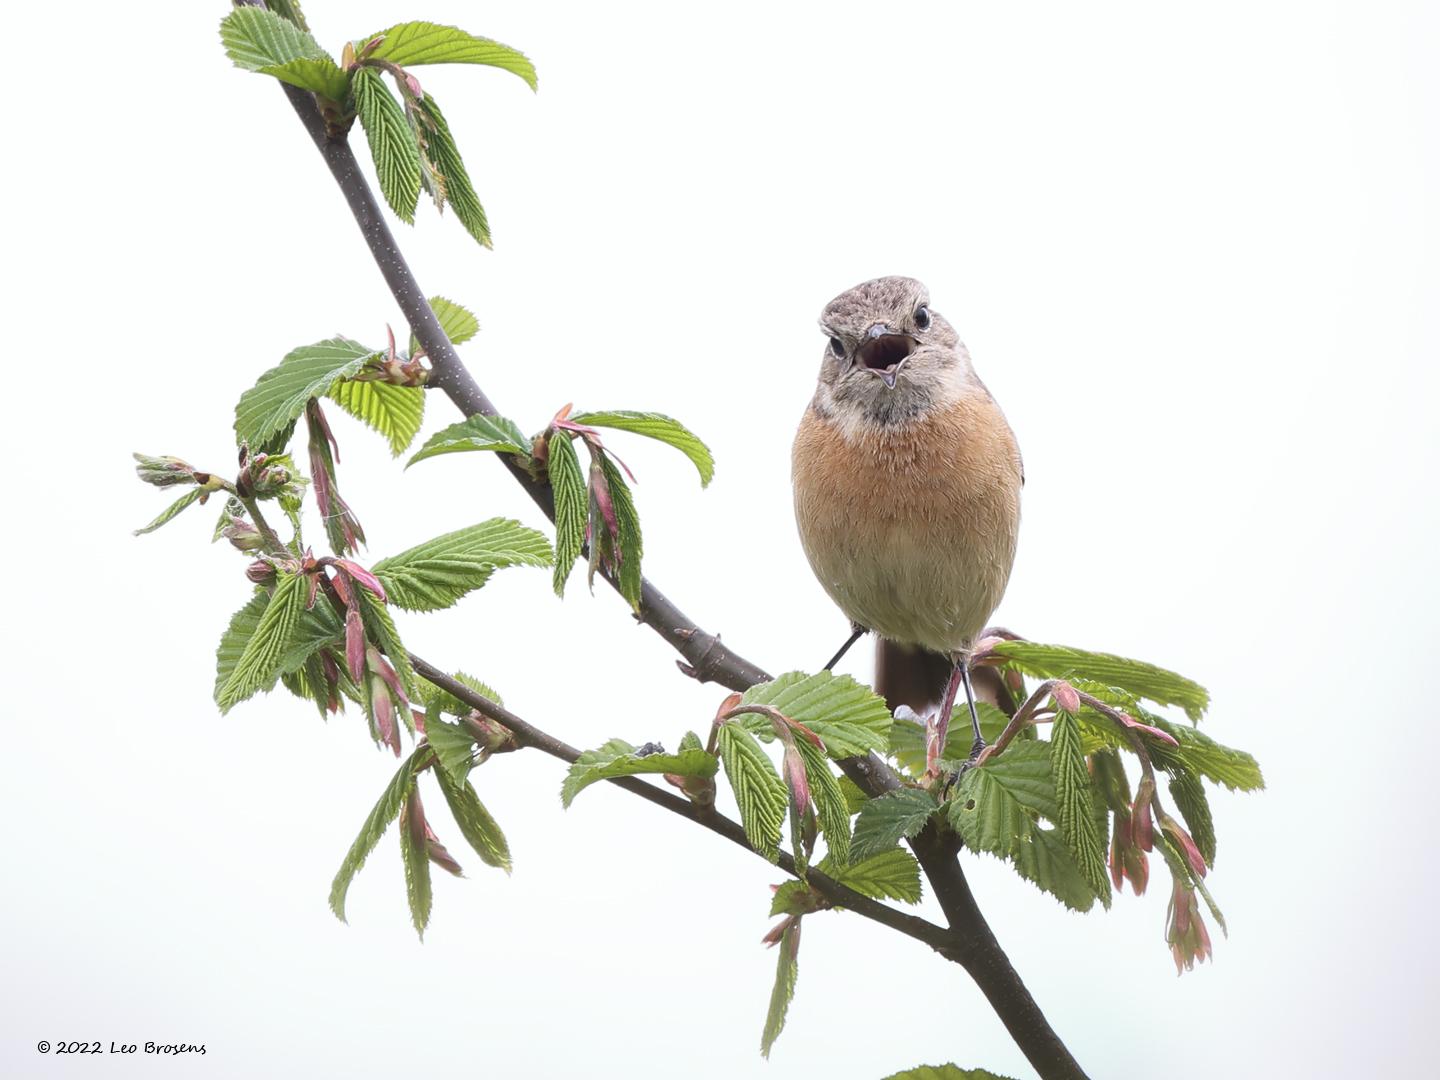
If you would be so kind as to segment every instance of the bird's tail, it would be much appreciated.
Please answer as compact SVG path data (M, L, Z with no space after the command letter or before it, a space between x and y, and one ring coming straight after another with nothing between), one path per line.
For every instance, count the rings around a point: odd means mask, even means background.
M937 709L942 700L953 666L950 660L943 655L877 638L874 690L885 699L891 711L904 704L922 717ZM976 700L992 703L1010 716L1015 712L1016 701L994 668L982 666L971 671ZM963 693L958 704L964 705Z

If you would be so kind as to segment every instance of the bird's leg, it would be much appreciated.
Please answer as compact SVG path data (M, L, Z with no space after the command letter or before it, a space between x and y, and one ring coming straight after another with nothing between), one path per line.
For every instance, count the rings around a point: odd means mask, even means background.
M852 623L852 633L838 651L824 666L822 670L829 671L842 659L858 639L868 632L868 628Z
M968 669L970 659L966 656L961 658L957 666L966 691L967 701L972 722L973 740L970 754L967 760L967 765L974 763L985 748L986 744L982 734L972 686Z
M948 680L939 710L927 720L926 743L926 775L932 779L939 776L941 755L945 744L949 721L961 681L965 682L968 694L969 687L968 678L965 674L965 664L962 657L955 665Z

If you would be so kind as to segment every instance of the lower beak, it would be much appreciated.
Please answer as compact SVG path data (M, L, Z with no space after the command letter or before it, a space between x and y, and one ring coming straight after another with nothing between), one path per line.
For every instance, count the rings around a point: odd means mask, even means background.
M899 372L900 365L896 365L895 367L875 372L884 383L887 389L894 390Z

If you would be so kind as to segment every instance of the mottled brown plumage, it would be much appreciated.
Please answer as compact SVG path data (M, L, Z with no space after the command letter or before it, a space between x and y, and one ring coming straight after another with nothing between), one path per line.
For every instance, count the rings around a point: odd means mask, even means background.
M801 422L792 451L796 517L804 549L821 584L849 618L888 641L962 662L1002 598L1015 556L1023 475L1018 446L1003 413L973 371L966 349L945 319L929 309L925 286L909 278L890 277L864 283L830 302L820 320L829 339L815 395ZM941 686L932 691L928 705L939 701ZM919 708L911 693L897 695Z

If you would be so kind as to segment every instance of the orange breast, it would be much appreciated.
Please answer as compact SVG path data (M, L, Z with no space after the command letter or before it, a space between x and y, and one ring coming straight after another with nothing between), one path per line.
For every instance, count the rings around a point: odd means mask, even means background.
M819 580L847 616L885 637L948 653L968 649L1001 599L1013 562L1019 519L1020 457L1012 431L988 393L976 386L956 404L901 429L861 428L849 433L811 408L802 421L792 452L796 515L802 542Z

